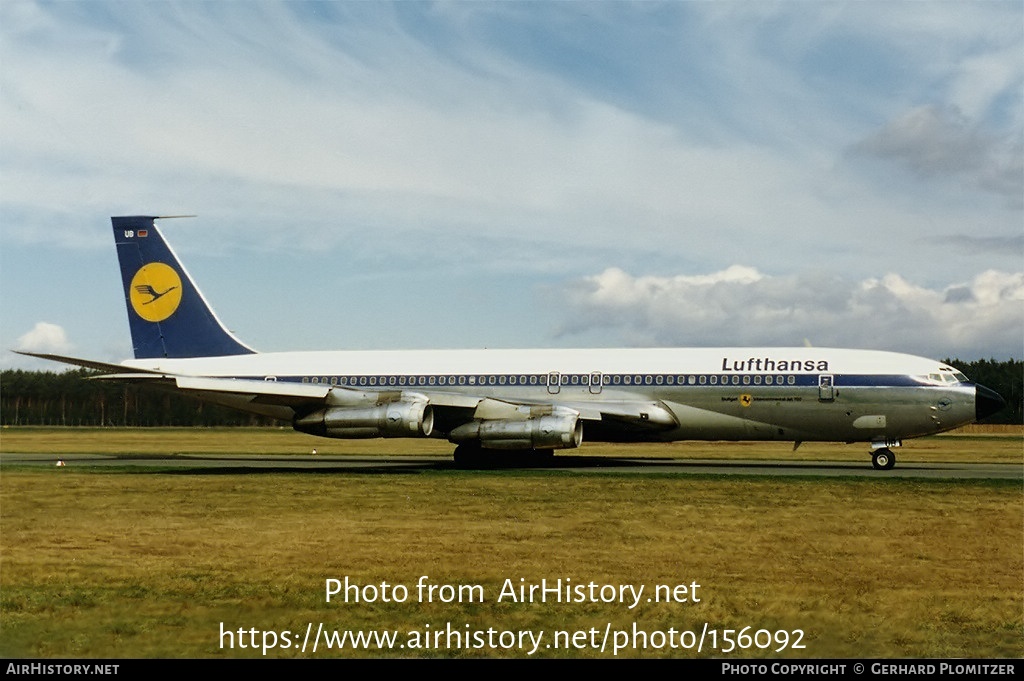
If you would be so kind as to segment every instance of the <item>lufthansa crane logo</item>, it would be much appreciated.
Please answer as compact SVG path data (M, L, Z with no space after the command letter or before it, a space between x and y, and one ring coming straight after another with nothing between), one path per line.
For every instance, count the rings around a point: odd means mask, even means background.
M138 270L131 282L129 293L131 305L135 312L144 319L151 322L160 322L174 314L180 304L182 293L181 280L177 272L171 267L162 263L149 263Z

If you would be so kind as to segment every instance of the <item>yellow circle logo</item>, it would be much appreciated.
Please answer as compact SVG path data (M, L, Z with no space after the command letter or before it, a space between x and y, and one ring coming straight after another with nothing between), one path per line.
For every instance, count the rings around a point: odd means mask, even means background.
M142 267L135 275L131 283L129 294L132 307L139 316L150 322L157 322L165 320L177 310L181 300L182 290L180 277L174 269L164 263L151 263Z

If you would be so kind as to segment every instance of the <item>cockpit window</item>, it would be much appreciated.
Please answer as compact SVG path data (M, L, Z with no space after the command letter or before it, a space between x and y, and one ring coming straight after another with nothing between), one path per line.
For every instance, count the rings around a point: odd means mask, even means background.
M941 380L947 383L954 383L958 382L965 383L969 383L970 381L967 376L952 367L943 365L940 369L942 378ZM928 379L935 380L934 374L931 374Z
M961 372L949 369L944 369L940 372L929 373L926 377L922 377L926 380L933 383L945 384L968 383L969 379Z

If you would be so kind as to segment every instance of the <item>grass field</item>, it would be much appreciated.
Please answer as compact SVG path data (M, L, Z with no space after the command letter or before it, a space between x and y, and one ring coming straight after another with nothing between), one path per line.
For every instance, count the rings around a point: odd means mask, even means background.
M659 475L581 475L557 471L426 471L382 473L148 471L128 468L23 468L1 465L0 470L0 655L36 657L262 657L262 643L276 643L266 657L529 657L612 657L617 642L619 657L1021 657L1024 652L1024 496L1019 482L884 479L730 478ZM206 453L357 453L450 455L446 443L318 440L284 431L4 429L0 434L1 452ZM863 445L805 445L793 455L785 445L714 444L645 447L591 446L584 453L638 456L824 458L868 461ZM1018 431L960 433L911 442L899 452L900 460L1022 461L1022 437ZM521 602L499 597L504 586L536 585L543 580L595 587L596 602ZM335 631L396 632L393 645L337 648L299 651L307 626ZM365 588L331 600L324 599L327 579L346 580ZM635 608L629 591L620 602L617 587L645 588ZM423 575L435 589L429 602L415 588Z

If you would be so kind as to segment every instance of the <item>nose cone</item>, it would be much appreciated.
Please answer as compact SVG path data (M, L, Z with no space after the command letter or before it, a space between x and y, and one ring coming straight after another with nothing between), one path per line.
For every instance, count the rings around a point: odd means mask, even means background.
M982 385L976 383L976 420L979 421L1002 409L1006 404L1004 398L996 392Z

